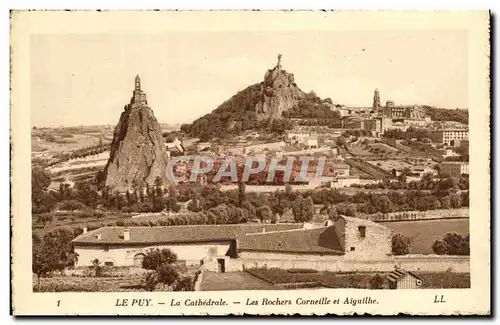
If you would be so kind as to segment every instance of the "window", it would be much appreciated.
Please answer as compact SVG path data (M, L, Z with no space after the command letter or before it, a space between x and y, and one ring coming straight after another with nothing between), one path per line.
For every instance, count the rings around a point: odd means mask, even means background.
M358 228L359 234L361 238L365 238L366 236L366 226L359 226Z
M209 255L210 257L214 257L217 256L217 247L210 247L209 250Z
M350 251L355 251L355 247L350 247Z

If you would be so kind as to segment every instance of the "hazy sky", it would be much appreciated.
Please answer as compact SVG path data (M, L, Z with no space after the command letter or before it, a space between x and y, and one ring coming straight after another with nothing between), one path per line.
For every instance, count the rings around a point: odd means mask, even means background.
M38 126L116 124L125 104L129 102L133 90L135 74L141 75L143 89L160 123L188 122L211 111L238 91L262 80L267 69L274 67L278 53L282 53L282 67L293 74L298 85L304 91L314 90L320 97L329 97L336 103L357 106L371 105L374 89L379 88L382 102L392 98L397 104L428 104L449 108L468 108L467 35L465 31L437 31L395 32L381 31L309 32L172 32L158 34L143 34L47 35L33 36L31 40L31 86L32 124Z

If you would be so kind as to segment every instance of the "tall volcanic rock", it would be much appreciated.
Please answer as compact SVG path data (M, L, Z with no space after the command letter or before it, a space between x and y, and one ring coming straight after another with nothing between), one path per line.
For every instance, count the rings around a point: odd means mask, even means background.
M280 118L283 111L287 110L296 106L301 99L305 96L304 92L296 85L293 74L282 69L281 62L281 53L278 56L278 63L273 69L269 69L264 76L264 80L261 84L261 98L255 107L255 109L258 119L273 118Z
M121 115L118 124L115 129L111 149L110 157L104 171L105 179L105 185L115 190L123 191L129 189L154 184L156 178L159 177L165 182L166 176L167 156L160 126L147 102L146 94L141 89L141 84L139 76L136 76L135 83L135 89L129 104L125 106L124 111Z

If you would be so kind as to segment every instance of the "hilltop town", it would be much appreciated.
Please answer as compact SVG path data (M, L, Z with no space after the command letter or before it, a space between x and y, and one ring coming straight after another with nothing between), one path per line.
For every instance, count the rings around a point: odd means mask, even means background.
M399 288L403 279L409 287L469 287L469 143L468 110L432 107L424 104L396 103L383 95L392 90L374 89L370 107L351 107L300 89L300 80L284 69L280 53L276 65L265 72L263 80L239 92L209 113L188 124L174 127L160 124L154 114L155 107L147 100L146 90L139 75L135 76L131 98L121 111L117 110L117 125L62 128L32 128L32 213L34 262L33 271L41 282L34 286L36 290L50 291L54 282L44 276L54 271L66 270L73 283L61 291L80 291L91 284L92 291L123 290L139 287L147 290L201 290L262 289L284 288L297 280L289 275L296 272L309 280L300 282L315 287ZM157 257L175 265L175 277L157 287L147 270L159 273L158 265L149 264ZM249 156L268 162L265 168L242 179ZM215 166L205 173L195 173L193 165L199 156L211 158ZM237 177L217 177L217 170L229 160L234 161ZM65 252L65 259L51 266L43 256L51 249ZM128 284L99 282L101 272L127 278ZM291 158L293 162L289 167L292 181L287 181L286 171L271 168L270 160L285 165ZM48 244L58 235L65 244L55 248ZM308 168L303 171L300 157L312 157ZM225 284L217 274L227 272L233 279ZM172 166L174 180L165 175L169 164L177 160Z

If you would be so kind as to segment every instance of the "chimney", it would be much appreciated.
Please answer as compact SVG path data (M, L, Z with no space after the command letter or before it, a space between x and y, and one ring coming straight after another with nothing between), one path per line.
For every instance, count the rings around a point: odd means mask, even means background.
M123 239L126 241L130 240L130 231L127 227L126 229L124 229L123 235Z
M83 229L83 234L86 234L87 232L87 226L84 226Z
M99 232L96 236L97 239L100 240L102 239L102 236Z

